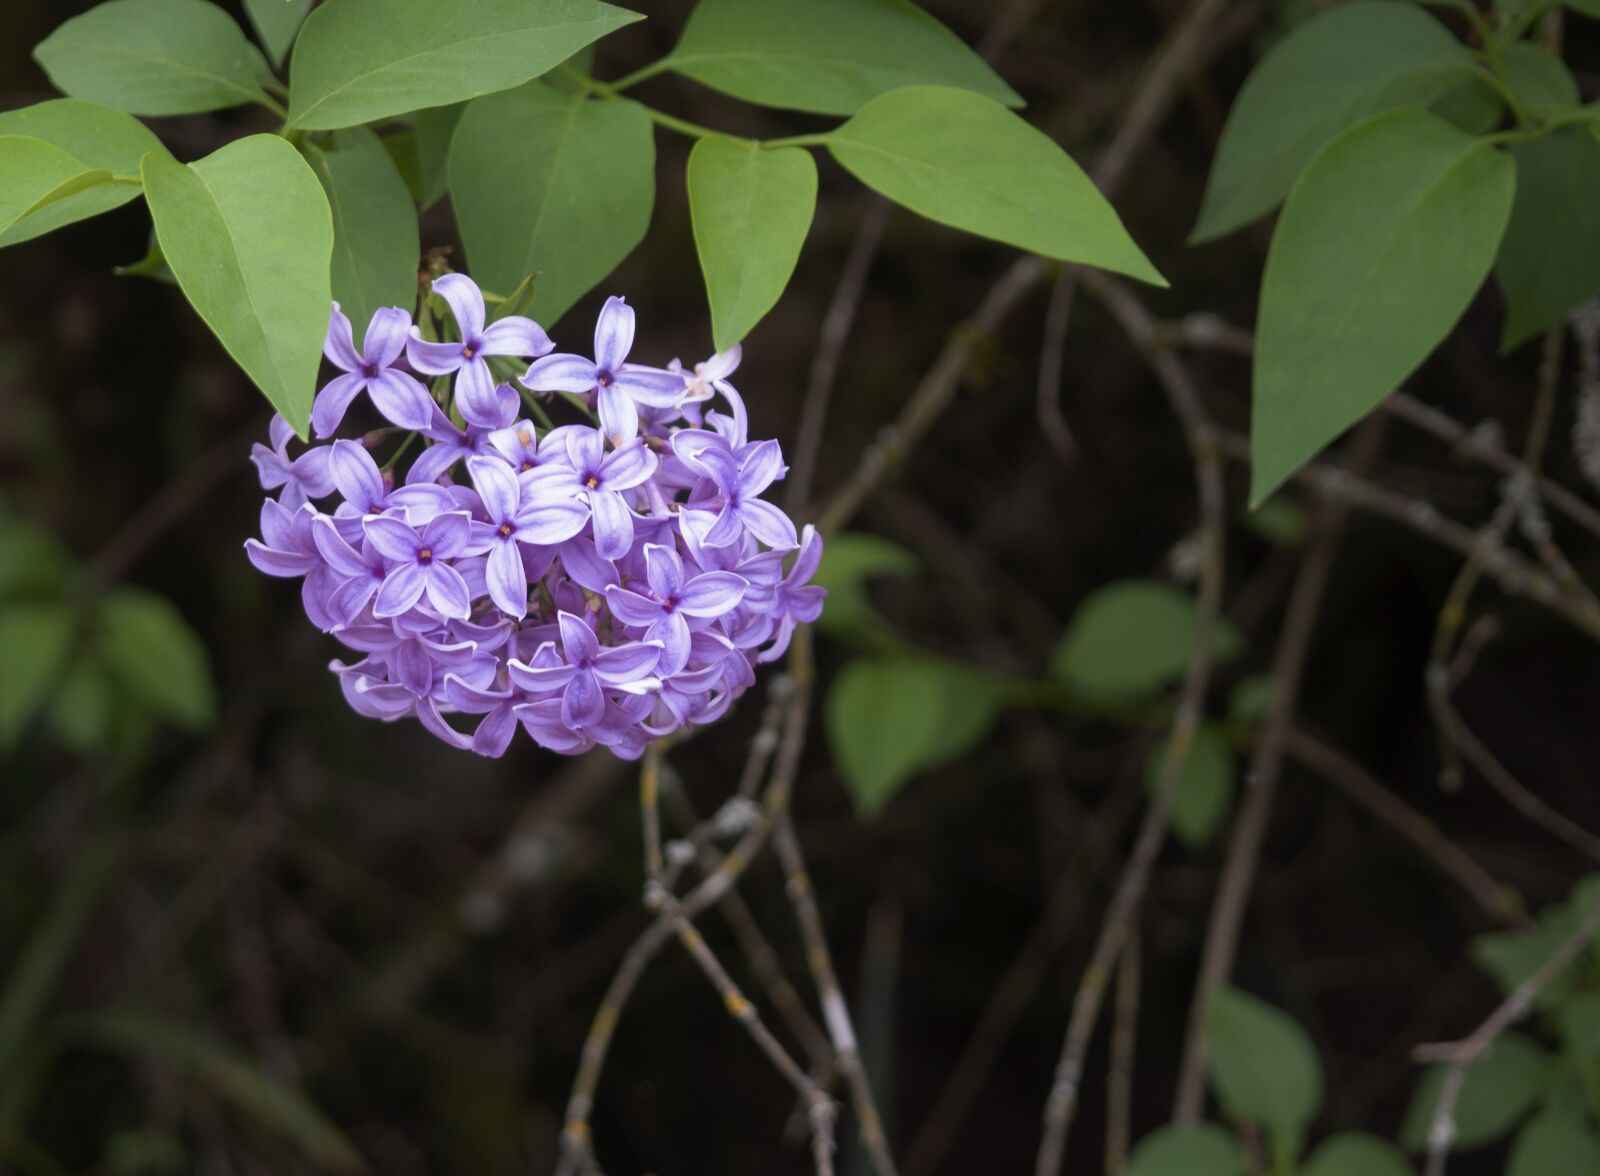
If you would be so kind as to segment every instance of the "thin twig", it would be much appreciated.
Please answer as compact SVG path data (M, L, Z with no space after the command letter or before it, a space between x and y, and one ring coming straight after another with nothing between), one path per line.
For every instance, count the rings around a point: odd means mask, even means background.
M1231 973L1282 766L1285 743L1293 721L1301 681L1344 518L1344 507L1330 502L1324 506L1291 591L1287 611L1271 667L1272 699L1251 757L1244 796L1237 815L1211 911L1191 1004L1174 1106L1174 1122L1182 1127L1199 1120L1205 1093L1206 1029L1212 998ZM1378 437L1370 424L1358 435L1356 465L1367 464Z
M1061 461L1070 461L1076 456L1077 446L1061 405L1061 396L1068 325L1077 285L1074 271L1063 266L1053 283L1044 321L1036 393L1036 414L1042 433Z
M1110 1046L1110 1059L1107 1078L1107 1135L1104 1170L1107 1176L1118 1176L1126 1165L1131 1133L1133 1074L1136 1048L1141 966L1138 934L1136 928L1131 931L1117 968L1116 996Z
M1449 1150L1455 1138L1454 1111L1470 1068L1507 1028L1527 1015L1539 993L1600 933L1600 903L1597 903L1568 938L1530 975L1466 1038L1456 1042L1420 1046L1413 1053L1414 1060L1425 1063L1444 1062L1450 1066L1442 1083L1429 1130L1426 1176L1444 1176Z

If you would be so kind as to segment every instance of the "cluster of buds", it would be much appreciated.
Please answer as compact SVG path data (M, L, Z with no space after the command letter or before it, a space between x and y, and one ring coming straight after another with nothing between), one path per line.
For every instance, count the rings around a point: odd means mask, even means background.
M760 496L786 472L776 440L750 441L745 404L728 379L740 361L737 347L689 370L631 363L635 313L621 298L609 298L598 319L593 358L559 353L538 323L513 314L487 323L482 291L464 275L448 274L432 284L453 314L455 341L426 340L403 309L379 309L356 350L350 322L334 304L324 355L341 372L318 392L311 421L319 442L292 456L293 430L279 417L253 455L265 491L260 538L245 543L251 562L266 575L300 578L308 619L359 656L330 663L355 711L388 722L412 716L452 746L500 757L520 725L541 747L572 755L600 744L631 760L655 737L716 720L754 680L754 666L782 655L796 625L818 617L825 590L809 584L821 556L821 539ZM332 439L361 393L392 426L359 439ZM490 359L531 361L519 388L496 379ZM554 424L546 410L564 404L584 412L584 423ZM394 452L380 465L373 451L391 444ZM421 440L402 477L399 466Z

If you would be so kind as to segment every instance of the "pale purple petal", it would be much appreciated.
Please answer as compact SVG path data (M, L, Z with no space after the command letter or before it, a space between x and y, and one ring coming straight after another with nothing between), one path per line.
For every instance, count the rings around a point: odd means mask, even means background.
M614 445L622 446L638 437L639 413L632 399L620 388L613 383L599 388L597 400L597 410L601 429Z
M606 592L610 586L620 583L620 578L613 563L599 556L592 541L585 538L573 538L562 544L560 554L563 568L576 584L591 592Z
M503 424L501 405L493 377L486 360L479 356L464 362L456 373L454 385L456 407L469 423L497 429Z
M687 663L691 652L691 632L686 618L678 613L661 616L649 629L648 636L662 645L661 657L657 670L662 676L669 677L680 672Z
M593 389L597 382L597 367L590 359L573 354L559 353L546 356L534 361L521 381L532 390L582 393Z
M337 367L346 372L356 372L363 362L354 350L352 326L349 320L341 311L339 304L336 300L332 305L329 324L323 347L324 356Z
M463 344L457 342L425 341L413 331L406 343L407 357L413 367L424 374L433 375L449 374L463 364Z
M399 519L388 516L374 516L363 520L363 530L375 549L386 558L413 565L422 543L415 530Z
M622 297L610 296L598 316L594 341L595 366L614 374L620 369L632 347L635 330L635 313Z
M812 580L819 566L823 552L823 544L820 536L813 524L806 524L800 536L800 549L786 579L789 583L802 584Z
M336 488L329 471L330 452L327 446L312 446L291 464L291 475L297 480L304 494L311 498L321 498L331 493Z
M367 384L368 394L379 413L392 423L405 429L422 430L431 423L434 403L423 385L409 374L391 369L386 369Z
M327 438L339 427L351 403L367 384L365 377L358 373L347 373L329 381L316 395L311 416L311 423L318 437Z
M490 599L504 612L521 620L527 613L528 582L525 569L515 542L496 543L487 557L486 577Z
M247 539L244 545L248 557L253 566L266 575L282 578L302 577L318 566L318 560L313 556L297 552L287 551L266 546L257 539Z
M594 540L597 554L604 559L617 559L626 554L631 546L634 532L634 514L619 492L609 489L591 490L588 495L593 515Z
M716 617L727 613L740 603L748 587L748 582L740 576L727 572L707 572L693 578L684 584L678 606L681 611L691 616L704 617Z
M467 451L460 447L445 442L429 446L420 454L407 474L407 485L423 485L435 482L447 472L452 465L466 455Z
M646 577L652 592L659 598L665 599L677 594L683 583L683 563L677 552L671 547L660 544L649 544L644 549Z
M562 688L568 683L576 672L575 667L568 665L546 666L533 666L513 659L506 664L510 679L524 690L534 693L548 693Z
M554 350L554 344L541 326L532 320L521 316L509 316L489 324L481 333L479 353L490 355L541 357Z
M350 624L373 598L382 581L373 575L366 574L360 577L345 580L328 598L328 611L341 624Z
M826 589L818 585L810 585L790 590L786 593L785 600L789 613L796 620L808 623L813 622L820 616L827 593Z
M422 532L420 545L430 550L435 560L452 558L463 553L471 545L471 516L464 511L442 513L428 522Z
M472 737L471 749L478 755L497 759L505 754L515 733L518 723L512 706L506 704L488 713L479 724Z
M385 307L377 309L367 327L363 342L362 354L365 362L383 369L393 363L404 351L412 323L411 316L407 311L397 307Z
M657 368L630 364L615 376L615 381L635 401L655 408L670 408L680 403L684 398L686 390L682 375Z
M603 649L595 656L593 665L596 677L603 683L620 686L637 680L649 674L662 656L662 647L652 642L631 642L624 645ZM687 628L685 624L684 637L685 652L688 645Z
M431 689L433 676L433 666L425 648L418 641L412 640L397 645L387 656L392 675L411 693L419 697L427 695Z
M511 521L521 505L522 490L515 473L507 463L498 458L474 457L467 461L469 474L492 524L496 526Z
M793 522L785 513L775 506L760 499L746 499L739 504L738 511L740 520L751 534L769 547L776 549L788 549L796 546L797 538Z
M329 567L337 574L344 577L367 576L372 569L358 552L343 539L330 519L325 516L318 516L312 520L312 536L316 547Z
M785 472L778 442L774 440L766 440L752 447L745 455L738 468L737 486L739 494L744 497L752 497L758 495Z
M485 320L485 306L482 294L477 284L464 274L453 273L440 276L432 281L431 289L449 305L463 339L474 339L482 334Z
M471 616L471 597L466 583L460 572L448 564L436 561L426 568L426 594L429 605L443 617L465 619Z
M608 453L601 462L598 471L603 486L610 490L623 490L633 488L648 480L660 464L657 458L642 442L637 440Z
M561 611L558 615L558 624L564 653L569 662L576 664L592 659L599 649L598 641L589 625L580 617L569 612Z
M603 717L605 709L605 699L595 675L591 670L579 669L573 676L567 687L562 699L562 719L570 727L578 729L597 722Z
M360 443L348 440L334 441L329 461L329 470L333 483L347 502L362 514L380 510L385 494L383 477L371 455Z
M648 626L661 619L666 611L662 603L612 584L606 590L606 599L613 615L627 625Z
M565 542L580 533L590 517L590 511L586 503L577 498L564 498L538 502L523 509L515 520L517 538L525 542L543 545L553 545Z
M408 611L416 604L426 590L428 578L421 567L414 562L400 564L389 572L378 592L373 605L373 615L380 618L396 616Z

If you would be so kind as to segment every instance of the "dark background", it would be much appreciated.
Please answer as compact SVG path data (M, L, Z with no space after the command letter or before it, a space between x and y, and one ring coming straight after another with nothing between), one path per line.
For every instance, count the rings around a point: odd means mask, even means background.
M148 217L137 203L0 254L0 503L55 533L76 556L176 601L210 649L223 709L203 740L162 729L134 749L78 758L35 730L0 768L0 981L97 829L125 827L129 850L49 1000L52 1017L133 1001L204 1029L303 1090L384 1174L547 1172L581 1040L622 950L646 923L632 770L603 756L565 762L521 740L497 763L446 750L412 723L384 727L349 714L325 665L342 651L305 622L293 586L256 575L242 556L261 498L246 452L268 419L260 398L172 287L109 272L144 255ZM1015 1022L939 1172L1028 1171L1068 1005L1137 820L1138 772L1155 734L1043 712L1011 711L976 754L914 782L874 820L857 818L816 729L797 786L799 824L833 947L903 1156L1018 952L1037 935L1042 976L1016 1001ZM1081 294L1071 320L1063 401L1080 453L1064 463L1044 440L1033 410L1047 287L1041 286L979 351L957 403L856 523L919 554L927 572L874 590L897 631L925 647L989 667L1042 677L1060 627L1090 589L1121 576L1166 576L1168 553L1196 524L1190 458L1158 386L1112 320ZM1464 1035L1499 999L1466 952L1489 920L1426 860L1319 778L1290 764L1274 812L1234 980L1299 1018L1321 1048L1329 1096L1313 1134L1356 1125L1394 1138L1414 1084L1413 1044ZM1348 522L1308 664L1299 719L1366 766L1535 907L1563 898L1585 864L1473 780L1446 794L1422 686L1428 638L1460 557L1359 512ZM793 1100L675 947L651 969L619 1028L593 1125L607 1171L713 1174L810 1170L803 1145L780 1146ZM839 486L957 325L1012 259L1007 250L894 212L854 327L816 475L820 496ZM1597 827L1594 725L1600 658L1559 620L1486 587L1475 599L1503 628L1457 696L1466 719L1524 782L1583 825ZM70 1048L48 1071L30 1137L68 1172L110 1172L110 1141L139 1127L181 1142L181 1171L252 1174L309 1171L302 1154L171 1065ZM1197 251L1183 246L1228 102L1283 14L1262 10L1251 33L1193 79L1116 199L1129 228L1174 286L1146 300L1159 316L1204 310L1249 327L1269 224ZM1028 117L1084 161L1103 145L1179 3L1041 4L996 67L1030 102ZM1165 1121L1224 833L1202 852L1166 848L1138 927L1144 962L1134 1136ZM757 433L792 443L820 319L869 196L825 160L817 218L788 295L747 341L739 378ZM640 354L656 362L711 350L682 184L687 142L662 133L657 212L642 248L551 331L559 341L583 340L604 293L624 293L640 312ZM1534 346L1497 360L1498 302L1488 291L1416 383L1417 393L1469 425L1493 416L1518 445L1533 387ZM1250 650L1218 674L1213 714L1240 677L1267 669L1298 555L1243 526L1244 471L1231 466L1226 608ZM1388 422L1372 476L1477 527L1499 501L1494 477L1399 422ZM700 812L731 792L761 708L759 693L671 759ZM27 49L84 4L12 0L0 10L0 102L9 108L50 96ZM763 135L809 130L809 120L740 107L676 78L643 86L644 99L693 120ZM667 50L688 6L675 1L602 46L597 74L613 78ZM744 888L802 993L812 995L777 869L763 859ZM1211 412L1237 431L1247 424L1248 361L1203 353L1190 360ZM255 111L152 123L183 160L262 126ZM1069 1170L1097 1171L1104 1123L1104 1035L1091 1056ZM971 42L983 36L990 6L944 0L929 6ZM1572 486L1571 394L1563 393L1549 467ZM446 204L425 215L424 249L455 241ZM1582 575L1598 572L1592 544L1557 531ZM823 687L852 649L823 638L818 648ZM1046 899L1067 870L1076 889L1041 931ZM1452 1165L1462 1175L1500 1170L1493 1148ZM1581 39L1569 53L1590 98L1597 89ZM171 518L140 511L159 495Z

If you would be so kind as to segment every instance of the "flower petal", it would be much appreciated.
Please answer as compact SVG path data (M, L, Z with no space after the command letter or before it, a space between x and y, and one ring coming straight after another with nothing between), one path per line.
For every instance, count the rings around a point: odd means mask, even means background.
M594 343L595 365L614 374L621 368L633 344L635 329L635 312L621 297L611 296L606 301L597 319Z
M406 429L423 430L431 424L434 404L426 389L412 375L392 369L385 369L374 379L368 382L367 391L375 407L391 423Z
M422 568L413 562L398 565L388 573L379 589L373 605L373 616L380 618L397 616L411 610L422 596L427 586L427 579Z
M455 371L463 362L463 344L457 342L425 341L413 330L406 342L407 357L412 367L426 375L442 375Z
M362 352L365 362L384 368L395 362L405 349L412 322L409 312L398 307L383 307L376 310L365 331Z
M579 534L590 517L590 511L586 503L577 498L552 498L524 507L515 520L517 538L523 542L548 546L563 543Z
M333 443L329 459L329 472L334 485L347 502L359 513L366 514L381 509L385 493L383 477L371 455L360 443L349 440L338 440Z
M737 487L741 496L752 497L760 494L775 480L785 473L780 447L777 441L768 439L750 448L739 461Z
M356 371L363 362L354 349L352 327L350 321L341 311L339 304L336 300L332 305L329 324L323 347L324 356L337 367L346 372Z
M548 693L563 688L577 671L571 665L535 666L513 659L507 662L508 674L512 681L523 690L533 693Z
M483 296L477 284L464 274L449 273L432 280L431 289L441 297L450 306L463 340L481 336L484 327L485 307Z
M575 393L583 393L595 388L597 381L596 365L587 358L573 354L559 353L545 356L535 361L528 369L521 382L536 391L551 391Z
M489 596L496 606L509 615L522 619L527 615L528 581L523 563L514 541L498 542L491 548L486 565L486 577Z
M389 516L373 516L363 520L363 531L376 550L385 557L406 564L414 564L422 541L414 529L399 519Z
M751 498L742 501L737 509L740 520L751 535L771 548L786 550L796 547L797 541L795 527L789 516L775 506L761 499Z
M522 490L515 473L507 463L499 458L473 457L467 463L469 474L492 524L496 526L510 521L517 513L521 504Z
M595 675L591 670L579 669L573 676L567 687L562 699L561 717L570 728L579 729L597 722L603 717L605 709L605 699Z
M594 542L597 553L603 559L617 559L627 554L632 544L634 532L634 514L619 492L609 489L591 490L588 495L593 515Z
M659 598L664 599L676 595L682 586L684 577L683 563L675 549L663 544L649 544L644 549L646 577L652 592Z
M346 577L367 576L371 569L356 550L342 538L330 518L320 515L313 518L311 528L314 544L329 567L339 576Z
M431 607L441 615L448 618L465 620L471 616L471 597L466 583L460 572L448 564L436 561L426 568L426 596Z
M593 658L600 647L593 631L582 618L570 612L560 611L557 617L563 651L568 661L575 665Z
M554 350L554 344L541 326L532 320L521 316L509 316L489 324L480 334L479 354L531 357L541 357Z
M314 556L269 547L258 540L252 538L245 541L244 546L248 557L253 566L264 574L280 578L293 578L305 575L318 566L318 561Z
M430 549L435 560L452 558L465 552L471 542L471 516L465 511L453 511L440 514L426 524L421 535L421 546Z
M611 585L606 588L606 600L614 617L628 625L644 627L651 625L660 620L666 611L662 603L616 585Z
M597 399L597 408L601 429L615 446L623 446L637 437L639 428L639 412L633 400L617 384L608 384L599 388Z
M748 581L734 573L713 571L689 579L683 586L678 608L685 614L698 617L717 617L729 612L741 602L748 587Z
M598 471L603 488L610 490L623 490L633 488L648 480L658 467L659 459L639 440L635 440L606 455L601 462Z
M646 676L655 668L663 653L662 646L652 642L630 642L623 645L603 649L594 657L594 673L601 682L609 685L622 686ZM686 659L689 642L686 622L683 627L683 650Z
M503 424L501 403L492 374L486 361L480 356L464 362L456 373L454 384L455 404L462 416L471 424L497 429Z
M316 393L311 416L311 423L318 438L327 438L338 428L351 403L367 384L366 378L357 373L346 373L331 380Z
M615 381L632 398L640 403L659 408L675 407L685 399L687 387L681 374L642 365L630 364L616 374Z

